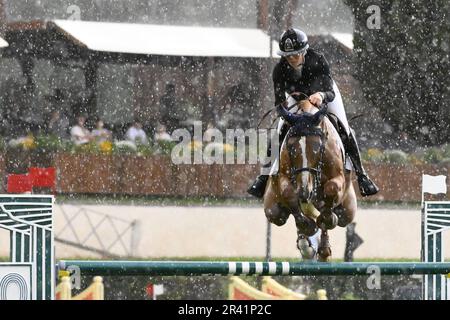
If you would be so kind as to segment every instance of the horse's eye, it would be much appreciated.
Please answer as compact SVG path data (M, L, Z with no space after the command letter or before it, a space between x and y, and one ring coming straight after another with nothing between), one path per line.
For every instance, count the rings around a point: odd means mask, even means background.
M321 144L320 142L314 142L313 145L313 153L315 154L319 153Z

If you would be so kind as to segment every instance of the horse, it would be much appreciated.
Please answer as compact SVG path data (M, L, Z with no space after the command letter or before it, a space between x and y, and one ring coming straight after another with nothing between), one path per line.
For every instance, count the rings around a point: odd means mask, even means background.
M320 110L307 100L301 100L297 105L299 113L291 113L281 106L277 108L278 113L289 125L289 130L282 144L280 152L278 173L270 176L264 194L264 211L267 218L270 222L278 226L284 225L292 213L297 229L297 246L303 259L307 260L316 259L320 261L330 261L332 253L328 235L328 231L338 226L345 227L353 221L357 207L356 195L352 182L352 171L345 169L345 153L338 133L326 114L327 108L325 104ZM313 246L312 239L321 232L317 250Z

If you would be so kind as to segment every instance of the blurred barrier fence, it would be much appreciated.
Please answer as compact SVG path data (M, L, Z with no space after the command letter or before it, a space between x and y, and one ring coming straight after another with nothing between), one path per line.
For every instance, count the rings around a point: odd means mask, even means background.
M140 224L138 220L128 220L116 217L100 212L82 207L76 207L76 211L70 211L64 210L59 204L58 210L61 214L58 218L63 220L63 225L59 230L55 230L55 241L82 249L97 253L105 257L114 258L135 256L140 237Z
M433 262L342 262L330 263L308 262L253 262L231 261L127 261L115 260L111 261L101 260L60 260L55 268L53 222L53 196L31 195L1 195L0 200L0 227L10 232L10 247L11 263L0 263L0 299L55 299L55 269L69 272L70 277L85 276L174 276L230 275L329 276L348 276L365 275L379 280L380 276L407 275L427 275L427 279L434 279L423 298L441 300L450 298L445 292L446 280L444 276L450 274L450 262L444 262L442 258L442 245L438 238L434 238L424 249L431 249L433 257L441 257ZM431 236L442 232L450 226L450 202L425 202L426 222L424 235ZM271 290L286 293L286 290L280 290L279 286L272 283ZM68 295L67 288L61 288L61 294ZM10 291L12 285L15 289Z
M229 295L228 299L231 300L277 300L282 298L259 290L257 288L253 287L243 280L235 276L230 277L229 291Z
M238 198L247 197L246 189L259 173L259 166L246 164L196 164L176 165L172 163L170 156L161 155L145 156L56 153L52 165L57 168L57 192L65 194L116 194L139 195L236 197ZM368 199L372 201L399 201L418 202L421 196L421 174L426 173L432 175L448 175L450 168L449 164L385 164L365 163L366 170L380 188L380 192ZM5 162L5 158L0 156L0 170L4 177L10 172ZM211 185L198 183L207 180L217 182ZM450 198L450 179L448 185L447 198ZM358 194L359 200L364 200Z
M84 275L117 276L153 276L157 275L162 276L229 275L248 275L321 276L329 275L334 276L371 275L375 273L381 275L422 275L426 274L439 275L445 275L450 273L450 262L334 262L330 263L310 262L245 262L223 261L219 262L211 261L157 261L81 260L60 260L58 266L60 270L66 270L71 267L75 267Z
M91 285L76 296L72 297L72 290L71 286L70 277L65 276L61 278L61 282L57 286L55 292L55 299L58 300L104 300L104 288L103 281L102 277L97 276L93 278L93 281Z

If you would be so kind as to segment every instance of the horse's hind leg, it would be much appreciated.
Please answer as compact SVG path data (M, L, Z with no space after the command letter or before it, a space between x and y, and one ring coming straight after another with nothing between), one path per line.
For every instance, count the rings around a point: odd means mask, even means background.
M318 252L318 260L321 262L329 262L331 259L332 254L331 247L329 240L328 232L326 230L322 230Z
M316 254L318 251L319 243L319 239L321 231L319 228L315 235L309 237L303 234L298 233L297 243L297 247L301 254L303 260L312 260L316 258Z

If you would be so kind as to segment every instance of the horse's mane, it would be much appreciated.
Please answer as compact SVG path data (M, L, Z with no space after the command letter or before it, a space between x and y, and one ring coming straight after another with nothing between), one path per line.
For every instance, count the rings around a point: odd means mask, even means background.
M306 100L301 100L298 104L298 112L301 113L301 111L306 112L313 114L314 114L319 111L319 108L318 108L309 101L310 100L304 99Z
M319 110L319 108L311 103L309 100L305 99L298 102L298 109L297 113L300 114L303 112L305 112L313 114L317 113ZM333 125L328 117L329 116L325 116L322 121L321 120L320 126L324 131L327 135L330 130L330 127L333 127Z

